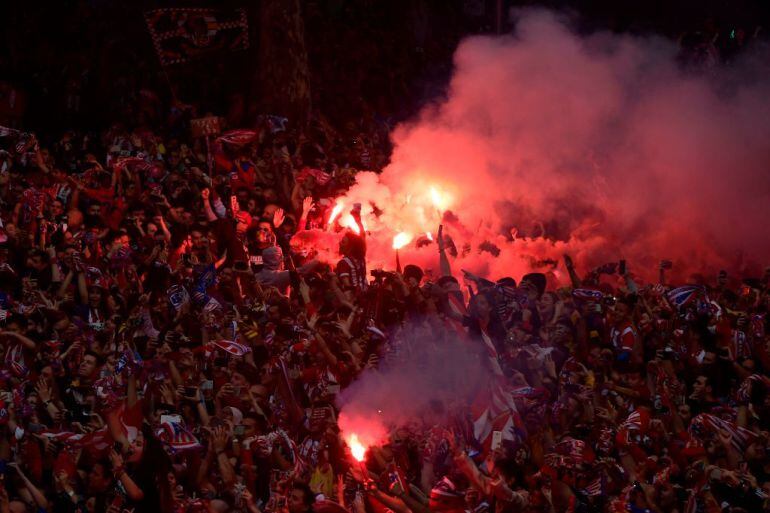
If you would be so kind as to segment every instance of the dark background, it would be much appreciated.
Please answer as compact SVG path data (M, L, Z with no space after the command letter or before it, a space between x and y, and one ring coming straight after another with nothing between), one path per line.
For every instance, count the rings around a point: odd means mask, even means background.
M0 48L0 100L12 91L15 97L13 112L0 112L0 124L32 129L101 128L115 121L137 121L137 95L164 105L195 105L195 116L211 112L227 116L230 126L248 126L258 113L285 114L279 105L265 104L264 77L260 77L266 57L259 52L261 31L265 31L262 2L241 0L168 2L101 0L57 2L3 2L4 31ZM463 35L511 30L505 15L512 6L539 5L575 12L580 31L607 29L620 32L659 33L677 39L686 36L700 38L724 37L736 28L751 36L767 22L770 2L759 1L696 0L676 1L654 0L557 0L546 2L521 2L505 0L283 0L298 4L303 30L311 108L338 123L371 113L396 121L412 115L424 102L441 95L451 73L451 56ZM251 34L250 50L225 53L161 69L142 16L144 10L161 7L192 7L247 8ZM158 125L163 119L140 119L141 124Z

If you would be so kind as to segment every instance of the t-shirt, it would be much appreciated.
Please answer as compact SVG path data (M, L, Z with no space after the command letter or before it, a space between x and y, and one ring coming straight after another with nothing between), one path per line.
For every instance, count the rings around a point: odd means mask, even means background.
M336 272L340 279L347 277L350 281L352 288L357 292L364 292L368 286L366 278L366 264L364 260L346 256L337 263Z

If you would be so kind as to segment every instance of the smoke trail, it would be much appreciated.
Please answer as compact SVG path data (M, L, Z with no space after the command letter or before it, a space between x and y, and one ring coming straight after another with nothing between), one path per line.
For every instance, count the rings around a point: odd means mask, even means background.
M452 199L446 203L457 220L445 223L461 254L453 265L496 277L507 275L518 276L570 252L582 268L625 257L633 270L651 277L659 258L673 259L678 273L759 267L770 254L770 233L766 221L770 212L770 101L770 73L759 49L730 68L722 67L705 77L685 73L676 65L677 46L664 38L599 33L579 37L558 14L541 10L516 11L516 34L503 37L471 37L461 43L455 55L455 71L444 102L426 107L417 120L398 127L393 135L395 148L391 163L381 175L362 174L345 201L364 203L373 260L392 269L392 236L402 230L418 235L435 229L439 217L425 192L434 185ZM413 244L401 250L402 260L436 268L435 246L419 249ZM551 278L562 282L565 274L556 267ZM377 218L373 205L383 211Z
M459 407L463 412L475 396L488 374L475 355L470 353L468 345L455 340L438 343L431 340L430 333L413 326L398 335L400 348L393 361L387 362L378 369L366 369L358 379L342 392L338 402L341 408L339 424L344 434L356 433L366 446L381 443L389 429L418 421L435 406L449 411Z

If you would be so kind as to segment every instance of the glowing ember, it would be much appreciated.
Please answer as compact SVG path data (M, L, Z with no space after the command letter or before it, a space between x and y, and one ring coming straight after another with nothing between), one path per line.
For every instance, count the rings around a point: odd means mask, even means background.
M356 433L351 433L347 440L347 443L350 449L353 456L357 461L362 462L364 459L367 448L361 443Z
M405 232L401 232L394 236L393 241L393 249L400 249L409 243L413 238L411 234Z

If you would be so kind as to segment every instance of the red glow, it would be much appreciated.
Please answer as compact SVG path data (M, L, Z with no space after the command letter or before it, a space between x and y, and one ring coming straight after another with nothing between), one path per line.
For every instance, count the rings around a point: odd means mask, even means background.
M393 237L393 241L392 248L398 250L407 245L413 239L412 235L406 232L400 232Z
M328 222L328 226L332 226L335 220L339 215L342 211L344 207L343 203L339 200L334 207L331 213Z

